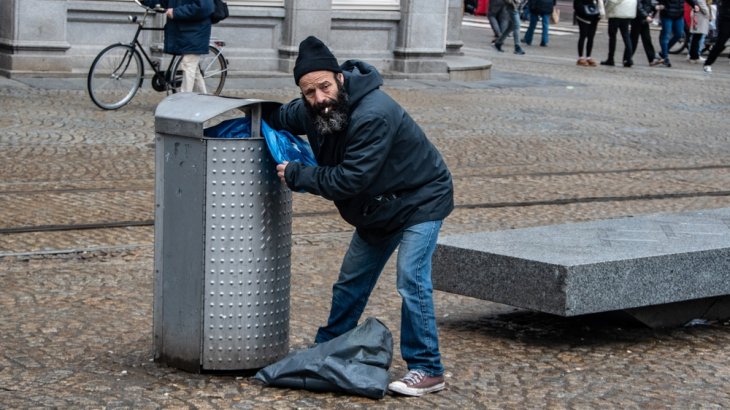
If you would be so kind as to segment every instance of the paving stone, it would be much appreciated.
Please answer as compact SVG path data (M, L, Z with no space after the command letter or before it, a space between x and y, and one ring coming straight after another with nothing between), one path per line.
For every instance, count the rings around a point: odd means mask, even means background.
M378 402L351 396L266 388L248 375L190 374L153 363L152 321L153 227L136 227L1 234L0 259L0 407L9 409L52 408L349 409L353 408L564 409L600 408L633 409L730 408L728 357L730 349L730 326L718 321L707 326L654 330L606 317L559 317L438 291L434 295L447 390L424 398L387 397ZM418 121L442 154L454 177L456 210L446 219L441 236L692 210L728 207L730 137L728 133L730 68L722 58L708 77L696 66L673 60L672 69L650 68L638 60L632 69L575 67L576 35L551 37L549 48L526 47L527 56L498 55L489 49L490 32L464 27L465 52L494 62L494 82L481 84L427 83L389 80L384 88ZM166 94L143 89L120 111L103 111L93 106L83 86L44 79L23 84L0 82L0 229L22 226L87 224L151 219L154 203L154 109ZM293 227L291 349L306 347L328 315L332 286L352 231L329 202L307 194L295 194ZM376 316L389 326L398 345L401 301L395 287L395 265L390 260L362 317ZM275 78L264 81L231 81L224 94L287 102L300 95L296 88ZM390 378L398 378L407 370L397 350ZM604 25L596 37L596 57L607 51Z

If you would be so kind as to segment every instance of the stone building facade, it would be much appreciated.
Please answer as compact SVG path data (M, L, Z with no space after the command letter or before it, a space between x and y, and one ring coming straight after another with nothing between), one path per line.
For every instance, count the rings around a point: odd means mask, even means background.
M388 78L449 79L449 61L460 55L461 35L462 0L229 0L230 17L213 27L213 36L226 41L224 52L229 61L230 75L249 76L290 75L297 55L299 42L311 34L325 41L340 61L356 58L372 63ZM109 44L132 41L136 26L127 19L131 15L142 16L144 10L131 0L1 0L0 5L0 75L8 77L31 76L85 76L96 54ZM163 32L145 31L139 39L151 54L162 61L168 58L162 52ZM157 14L148 20L147 26L164 27L165 15Z

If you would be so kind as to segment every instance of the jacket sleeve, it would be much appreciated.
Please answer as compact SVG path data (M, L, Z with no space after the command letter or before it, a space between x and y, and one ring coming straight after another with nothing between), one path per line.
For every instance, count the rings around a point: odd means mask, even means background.
M195 21L202 20L209 17L213 13L215 8L214 5L213 0L193 0L191 3L180 6L173 9L173 19L177 19L181 21Z
M276 130L285 130L295 135L302 135L306 134L303 121L305 115L303 103L300 97L288 103L283 105L272 111L265 111L262 113L262 117L267 124L272 128Z
M393 143L396 127L389 123L387 119L377 114L369 114L358 120L351 127L344 156L343 162L333 167L317 166L307 166L297 162L291 163L287 166L285 178L288 186L293 190L303 190L335 201L349 199L361 193L372 184L384 165Z
M710 11L705 0L698 0L697 3L700 9L700 12L705 15L709 15L710 13ZM724 0L726 1L730 1L730 0Z
M638 4L637 11L637 17L640 17L644 19L651 13L651 0L639 0L637 4Z
M692 7L699 5L697 4L699 3L695 0L685 0L687 3L688 4Z

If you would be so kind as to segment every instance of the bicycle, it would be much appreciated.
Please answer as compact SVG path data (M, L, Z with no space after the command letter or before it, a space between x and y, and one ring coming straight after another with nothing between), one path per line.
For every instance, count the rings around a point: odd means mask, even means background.
M163 13L166 11L160 7L150 8L145 6L138 0L134 1L146 10L140 22L137 16L128 16L129 22L139 25L131 43L119 43L108 46L97 55L90 68L87 80L87 88L92 101L101 108L107 110L117 109L125 105L131 100L142 85L144 78L144 63L140 55L140 51L154 72L151 82L152 88L159 92L165 91L174 93L178 92L182 82L182 71L180 67L182 56L174 54L166 71L161 71L157 61L153 61L144 49L138 39L140 31L161 31L165 28L144 27L149 12ZM220 95L227 77L228 63L222 52L226 42L212 37L209 46L209 54L201 56L199 67L209 94Z

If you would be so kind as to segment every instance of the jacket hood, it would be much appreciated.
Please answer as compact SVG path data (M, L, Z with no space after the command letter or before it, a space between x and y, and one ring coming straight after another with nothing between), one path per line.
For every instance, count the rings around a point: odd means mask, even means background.
M383 83L382 78L376 68L369 64L359 60L348 60L340 66L342 70L345 79L344 86L349 95L350 107L356 106L363 97L374 90L378 89Z

